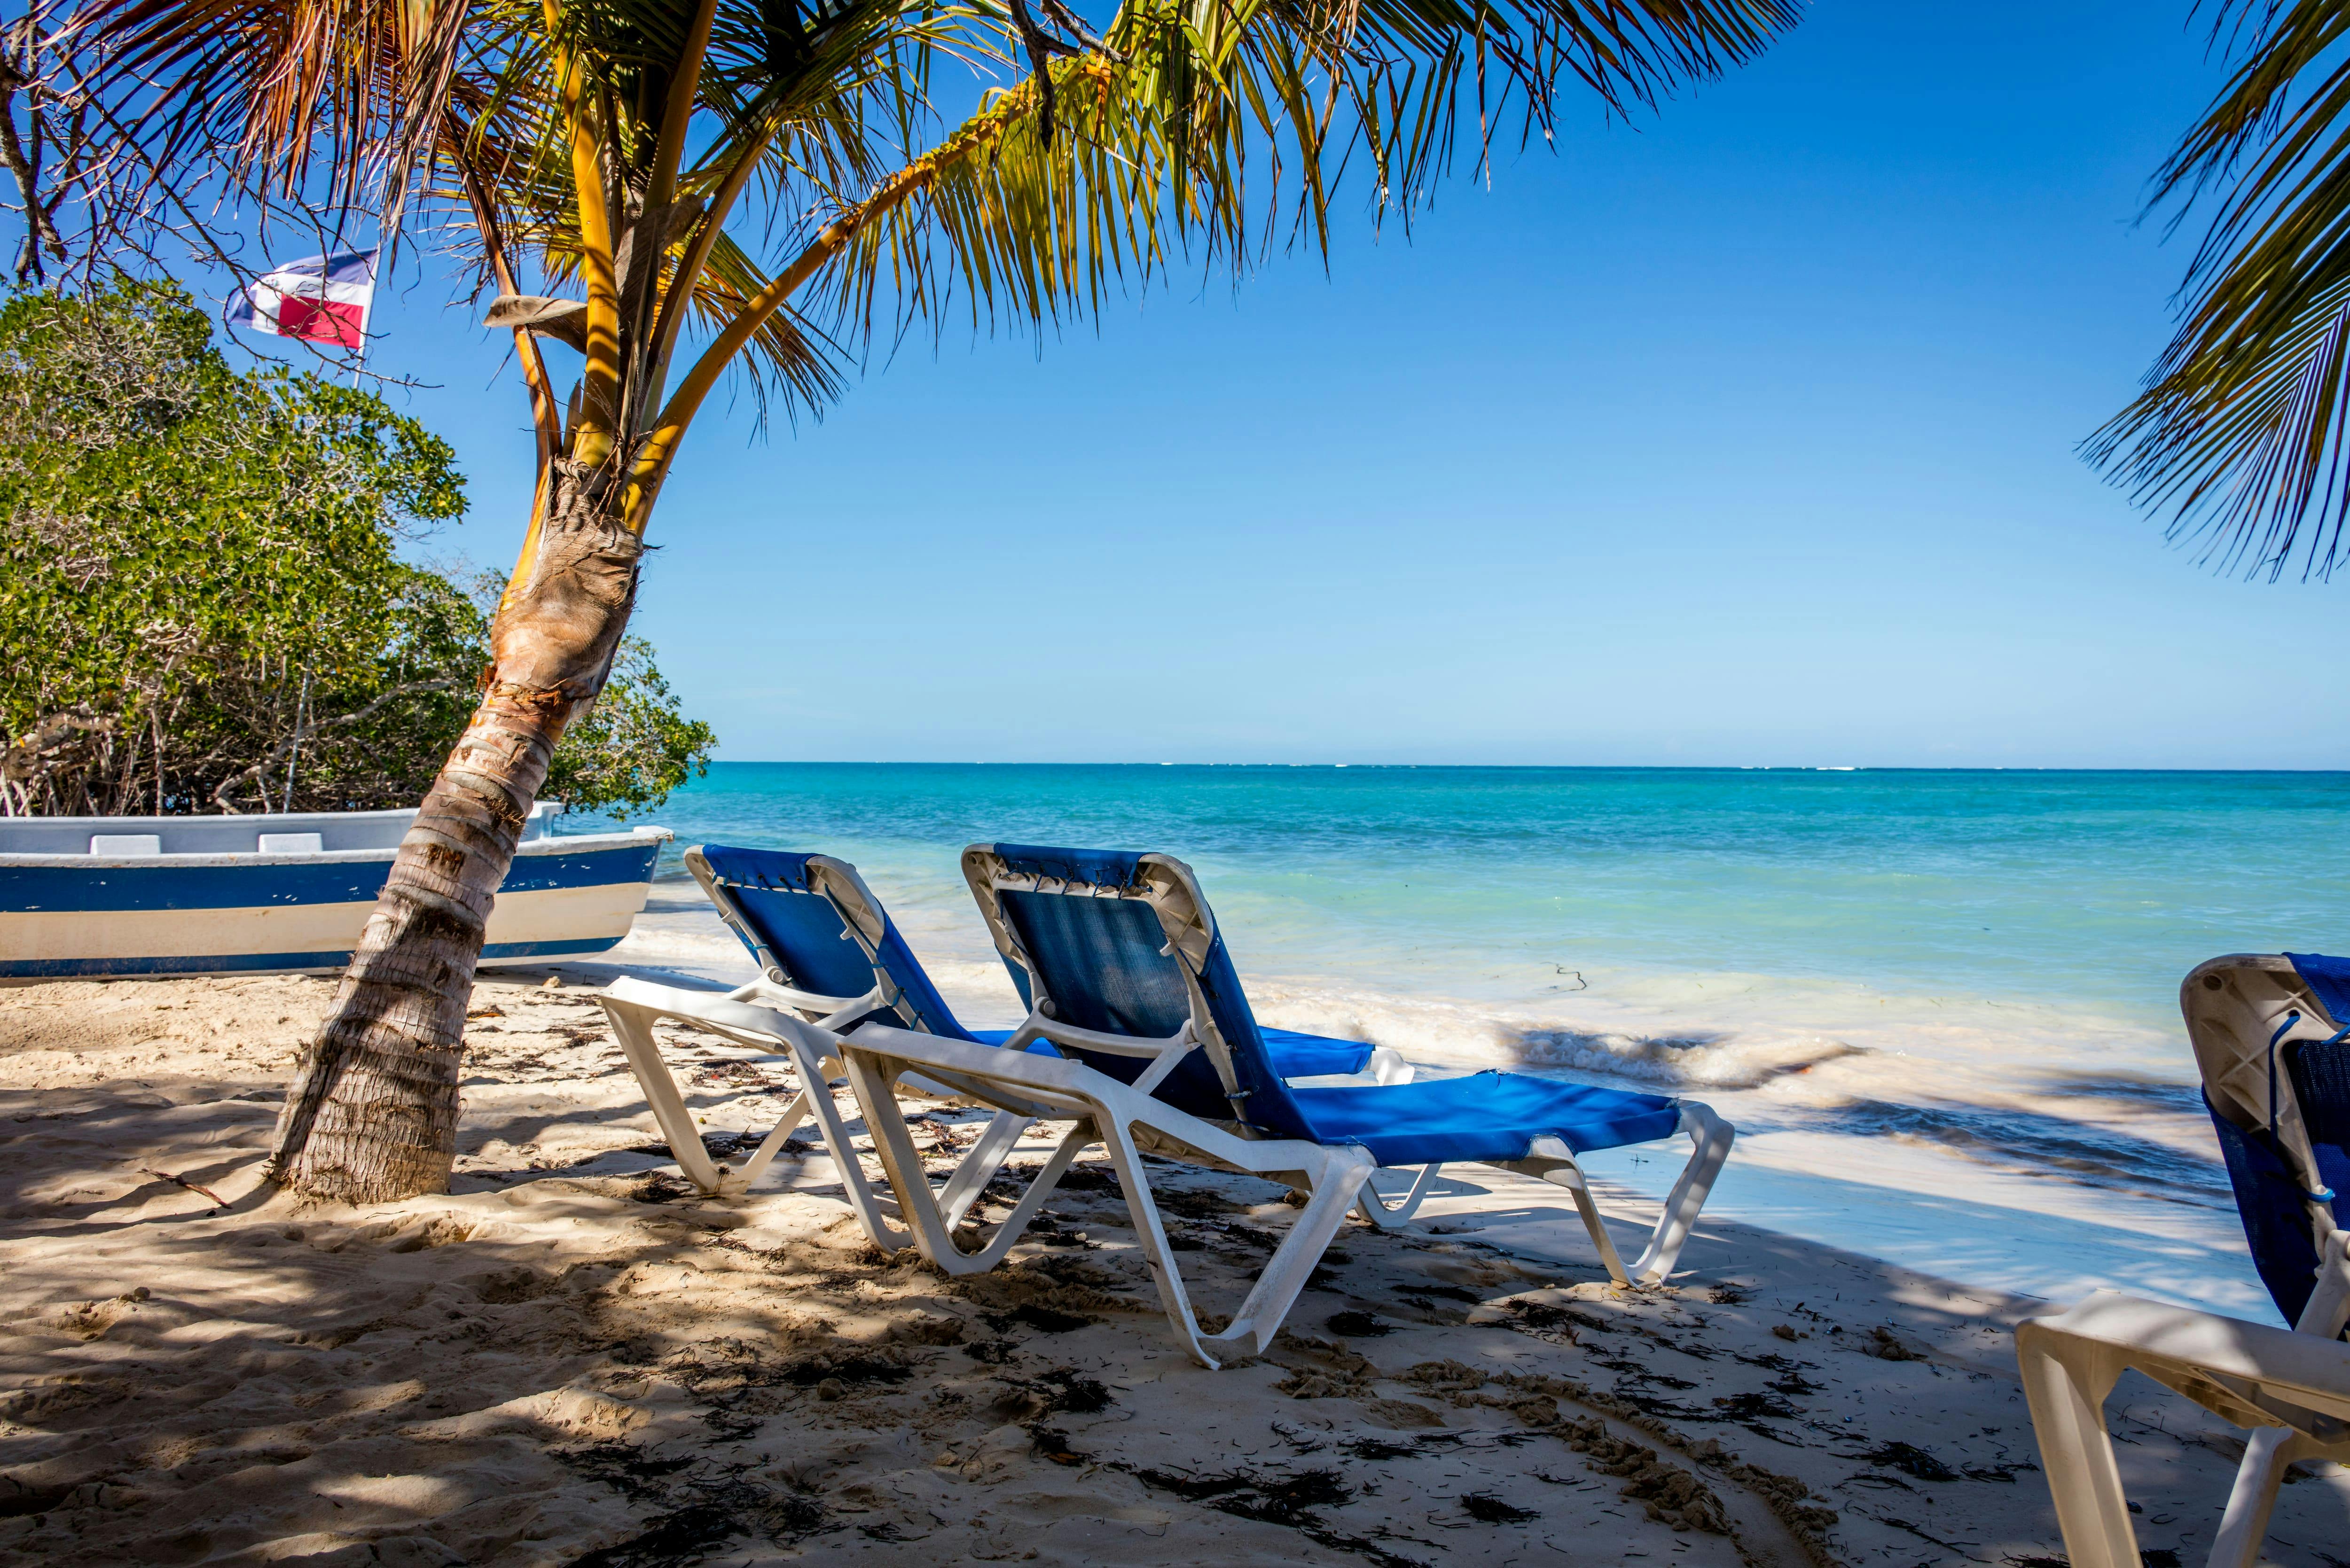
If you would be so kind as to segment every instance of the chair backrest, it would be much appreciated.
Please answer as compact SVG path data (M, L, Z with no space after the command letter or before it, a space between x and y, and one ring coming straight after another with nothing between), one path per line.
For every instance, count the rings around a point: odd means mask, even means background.
M883 1005L864 1018L966 1041L974 1038L956 1020L879 903L851 865L829 857L705 844L686 850L685 863L767 978L779 984L821 995L854 998L879 987Z
M2204 1082L2204 1093L2256 1269L2288 1324L2297 1322L2310 1296L2324 1235L2350 1222L2350 1039L2335 1039L2350 1018L2350 960L2292 953L2282 958L2243 957L2218 960L2199 967L2181 988L2182 1007Z
M1195 876L1184 863L1164 855L979 844L964 851L963 870L1014 982L1031 1007L1049 1002L1048 1017L1075 1027L1148 1040L1171 1037L1191 1022L1204 1043L1154 1090L1157 1098L1196 1116L1240 1122L1276 1137L1312 1138L1314 1133L1276 1072ZM1123 1082L1133 1082L1149 1062L1063 1044L1056 1048Z

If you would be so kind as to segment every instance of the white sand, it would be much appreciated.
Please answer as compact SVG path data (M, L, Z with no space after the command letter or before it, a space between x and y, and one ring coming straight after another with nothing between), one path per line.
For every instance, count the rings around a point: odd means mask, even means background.
M1627 1293L1607 1285L1561 1192L1512 1178L1452 1182L1430 1234L1393 1237L1350 1226L1266 1361L1211 1374L1175 1352L1106 1179L1055 1199L1055 1225L996 1275L955 1282L864 1245L821 1154L785 1165L772 1190L724 1203L682 1195L587 989L537 990L534 975L484 981L471 1044L456 1190L369 1211L303 1204L260 1191L257 1174L292 1058L332 992L313 979L46 985L0 992L0 1129L8 1151L0 1271L0 1559L52 1563L562 1564L1028 1561L1048 1563L2053 1563L2059 1553L2006 1330L2032 1303L1751 1228L1704 1224L1671 1286ZM2136 1378L2115 1399L2149 1563L2200 1561L2240 1447L2229 1428ZM1291 1214L1267 1185L1162 1168L1210 1307L1225 1299ZM2269 1552L2281 1564L2350 1560L2350 1475L2328 1466L2283 1493ZM698 1089L713 1132L754 1126L780 1102L740 1072ZM1621 1189L1607 1197L1628 1246L1652 1209Z

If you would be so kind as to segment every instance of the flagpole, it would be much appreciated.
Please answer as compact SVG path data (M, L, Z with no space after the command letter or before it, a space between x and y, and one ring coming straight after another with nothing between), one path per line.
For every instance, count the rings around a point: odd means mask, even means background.
M358 390L361 387L369 337L369 318L372 313L372 289L370 289L368 305L361 312L358 337L357 350L353 370L353 389ZM370 266L371 279L375 262L371 258ZM380 242L375 254L380 256Z
M372 314L372 302L383 250L381 225L380 222L379 244L371 254L369 268L369 283L367 303L361 312L353 378L353 387L356 391L361 387L369 335L369 327Z

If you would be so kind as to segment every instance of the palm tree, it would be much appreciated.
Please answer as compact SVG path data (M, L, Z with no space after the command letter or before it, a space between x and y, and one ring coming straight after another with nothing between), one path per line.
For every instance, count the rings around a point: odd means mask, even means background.
M2207 193L2218 207L2185 277L2182 321L2135 400L2085 444L2085 453L2147 506L2169 511L2171 537L2199 537L2206 559L2277 578L2299 553L2305 576L2324 576L2350 552L2343 526L2350 509L2350 0L2219 0L2211 43L2235 59L2227 84L2157 173L2148 209L2178 199L2180 218Z
M1037 325L1078 313L1186 258L1244 269L1278 240L1320 247L1346 174L1367 180L1367 208L1409 213L1471 122L1479 157L1502 111L1546 137L1557 89L1570 76L1618 112L1754 54L1797 16L1793 0L1128 0L1096 33L1059 0L88 0L66 32L88 88L179 220L194 221L197 191L314 222L371 206L416 242L442 244L497 292L486 319L511 327L537 432L537 491L474 714L407 836L328 1020L305 1055L279 1126L276 1179L308 1193L363 1203L444 1189L453 1150L463 1018L488 910L564 725L596 698L630 611L647 528L684 435L722 375L738 370L761 398L813 406L837 392L842 344L942 318L949 310ZM554 341L582 357L577 385L562 395L546 355ZM744 237L762 224L785 236L779 266L764 267Z

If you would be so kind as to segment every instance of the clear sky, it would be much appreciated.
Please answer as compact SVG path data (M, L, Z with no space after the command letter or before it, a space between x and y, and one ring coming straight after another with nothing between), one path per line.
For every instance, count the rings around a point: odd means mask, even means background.
M1557 150L1503 157L1487 187L1457 176L1409 238L1343 221L1332 264L1281 259L1237 289L1192 276L1045 342L953 332L874 364L824 421L752 440L747 412L705 412L662 502L637 622L691 711L716 725L726 758L1939 765L2350 766L2350 728L2332 679L2347 585L2248 584L2200 566L2077 459L2074 446L2123 402L2160 343L2192 234L2135 223L2147 176L2220 79L2182 0L1819 0L1807 21L1758 63L1624 125L1571 99ZM529 442L518 383L500 345L408 265L383 296L376 364L441 386L407 394L411 410L456 442L473 483L473 514L432 547L504 565L527 509Z

